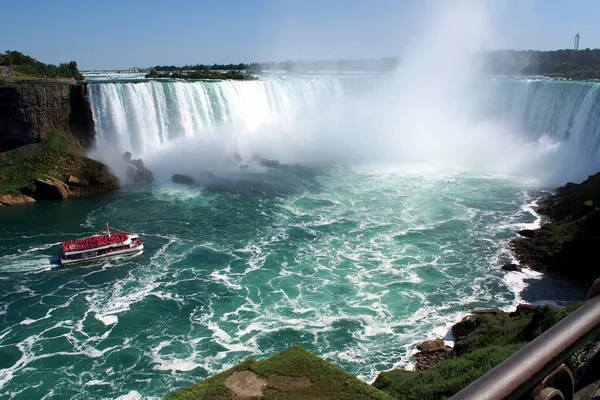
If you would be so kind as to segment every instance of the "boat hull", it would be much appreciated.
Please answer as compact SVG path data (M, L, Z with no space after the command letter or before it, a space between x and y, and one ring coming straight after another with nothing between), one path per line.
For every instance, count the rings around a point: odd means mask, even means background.
M63 254L60 257L60 264L64 266L78 265L88 263L106 260L111 258L129 256L133 256L143 253L143 244L139 245L124 249L101 254L94 256L87 257L78 259L72 259L64 258Z

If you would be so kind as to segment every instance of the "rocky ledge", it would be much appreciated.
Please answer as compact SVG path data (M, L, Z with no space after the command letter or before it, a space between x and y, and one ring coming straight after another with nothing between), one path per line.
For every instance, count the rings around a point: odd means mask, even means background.
M0 204L5 206L30 203L37 200L63 199L74 196L99 195L118 188L119 182L106 166L99 162L81 155L82 151L77 142L70 134L55 131L48 134L47 138L40 143L19 147L1 154L0 161Z
M593 262L596 257L596 250L600 245L600 172L579 184L569 183L558 189L555 194L543 200L540 204L538 212L548 218L539 230L519 232L521 236L511 241L511 247L520 263L533 269L548 273L553 273L582 284L586 287L590 287L595 279L600 277L600 266Z

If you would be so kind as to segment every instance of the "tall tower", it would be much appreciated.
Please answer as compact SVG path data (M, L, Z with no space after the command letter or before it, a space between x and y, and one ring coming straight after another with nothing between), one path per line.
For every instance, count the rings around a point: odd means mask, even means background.
M578 50L579 44L579 38L580 36L578 32L575 36L574 49L574 50Z

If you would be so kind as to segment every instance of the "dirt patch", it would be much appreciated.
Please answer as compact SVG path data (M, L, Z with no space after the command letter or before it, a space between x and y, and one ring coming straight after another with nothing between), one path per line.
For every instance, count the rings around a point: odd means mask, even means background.
M267 385L267 381L264 379L259 377L254 373L250 371L240 371L233 374L226 378L224 385L234 393L234 398L261 397L264 395L264 391Z
M310 387L313 385L312 381L307 377L295 377L283 376L274 374L269 377L269 383L274 386L276 386L285 390L299 390Z

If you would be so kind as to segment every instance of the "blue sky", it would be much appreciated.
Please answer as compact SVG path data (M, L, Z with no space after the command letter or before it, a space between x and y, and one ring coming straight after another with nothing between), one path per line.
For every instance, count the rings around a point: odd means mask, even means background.
M81 69L127 68L131 66L176 65L203 63L221 63L300 59L369 58L389 56L401 56L406 46L419 38L418 34L428 30L428 18L430 11L443 1L399 0L166 0L117 0L90 1L4 0L0 8L0 51L18 50L31 55L44 62L55 63L76 60ZM580 47L600 48L600 1L592 0L567 1L545 0L472 0L487 3L490 36L486 48L538 49L546 50L572 47L575 33L581 33Z

